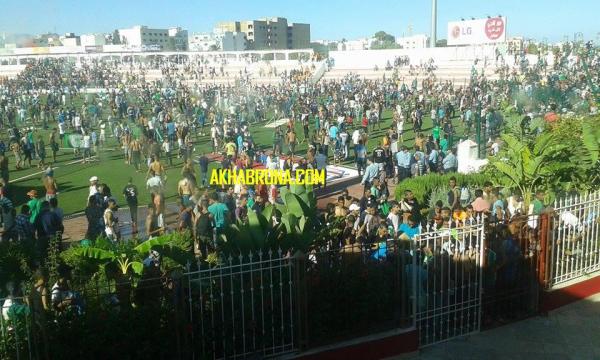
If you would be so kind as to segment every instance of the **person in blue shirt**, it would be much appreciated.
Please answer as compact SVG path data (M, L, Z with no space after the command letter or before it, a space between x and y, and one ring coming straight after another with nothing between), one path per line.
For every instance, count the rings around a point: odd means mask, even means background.
M458 161L452 150L448 150L447 154L442 161L443 169L445 173L452 172L456 172L458 167Z
M396 155L396 160L398 168L398 181L401 181L406 178L410 177L410 169L412 156L408 150L406 146L403 146L401 150Z
M370 189L372 184L373 180L379 176L379 166L378 164L373 162L369 159L368 161L368 165L365 170L361 183L365 188L365 190Z
M402 223L399 228L398 230L400 234L400 239L403 240L411 240L417 235L420 233L420 229L413 216L409 215L407 218L407 222Z
M437 172L437 166L439 154L438 150L434 148L432 148L428 155L428 159L429 171L433 173Z
M336 140L338 133L338 127L336 125L332 125L329 130L329 134L330 138L332 141Z
M173 142L176 141L175 136L175 126L174 122L168 122L166 128L167 126L167 135L169 139L169 141Z

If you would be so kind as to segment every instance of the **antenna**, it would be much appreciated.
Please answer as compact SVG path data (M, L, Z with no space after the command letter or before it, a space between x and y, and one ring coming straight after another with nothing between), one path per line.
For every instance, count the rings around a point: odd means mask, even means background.
M436 46L437 38L437 0L432 0L431 24L431 28L430 45L432 48Z

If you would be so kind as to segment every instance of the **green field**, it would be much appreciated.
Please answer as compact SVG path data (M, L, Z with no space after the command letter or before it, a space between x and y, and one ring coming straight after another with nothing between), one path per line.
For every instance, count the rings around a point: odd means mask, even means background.
M106 183L111 189L112 193L119 201L123 200L121 193L129 177L133 177L134 182L140 190L140 205L150 201L149 194L145 191L146 171L136 173L133 167L124 162L122 151L117 145L116 139L108 137L104 149L100 149L98 156L99 161L86 164L77 163L68 165L73 161L73 151L69 149L61 149L55 165L55 177L59 187L59 206L63 208L65 214L71 214L83 211L86 205L89 184L88 180L92 176L98 176L101 183ZM14 158L11 153L10 160L12 197L18 206L27 201L26 193L32 189L37 189L41 196L44 192L41 181L42 175L40 170L34 167L37 161L33 160L34 168L22 170L14 170ZM273 128L266 128L261 124L252 124L250 128L255 142L260 149L268 149L272 147ZM167 201L175 201L176 195L176 184L180 178L181 160L174 158L174 166L167 169L167 176L166 195ZM370 132L369 137L368 150L375 148L391 124L392 120L392 109L386 109L383 114L382 129ZM211 151L209 134L196 137L194 157L202 151L209 153ZM410 124L406 123L405 127L404 144L410 146L414 144L414 133ZM431 118L426 114L423 121L423 132L429 135L432 125ZM456 136L462 136L464 131L459 120L454 119ZM307 148L307 143L302 143L297 146L297 154L303 155ZM300 140L304 139L301 124L296 123L296 130ZM47 131L36 130L34 136L41 134L47 140ZM77 109L82 102L80 98L74 100L74 105ZM345 161L344 165L354 166L353 161ZM312 133L314 125L311 121L310 128ZM47 155L52 153L47 149ZM211 166L218 166L215 162ZM456 137L454 144L458 141Z

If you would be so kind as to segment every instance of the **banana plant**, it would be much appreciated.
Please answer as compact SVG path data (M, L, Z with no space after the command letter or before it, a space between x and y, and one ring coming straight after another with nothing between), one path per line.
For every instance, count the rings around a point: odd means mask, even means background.
M522 140L511 134L504 134L502 137L506 145L498 156L489 164L498 171L500 175L505 177L511 185L519 189L523 195L525 208L527 209L532 200L533 193L542 185L553 177L557 177L562 172L572 169L573 164L563 161L557 160L569 145L560 143L559 139L551 133L544 133L539 136L531 140Z
M192 255L182 249L175 246L172 243L174 235L167 235L148 240L131 248L127 246L115 246L111 249L107 249L91 246L84 246L77 248L76 253L80 256L97 260L105 265L112 262L116 264L123 275L130 274L131 269L137 276L142 274L144 266L142 262L143 258L149 254L151 250L155 250L162 256L170 258L182 265L193 259Z

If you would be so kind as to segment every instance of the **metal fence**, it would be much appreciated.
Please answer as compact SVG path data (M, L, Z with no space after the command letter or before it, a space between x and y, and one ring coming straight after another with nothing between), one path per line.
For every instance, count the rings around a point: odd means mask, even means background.
M182 357L222 359L275 357L349 339L395 329L418 329L420 346L426 346L473 333L481 329L535 314L538 310L540 292L583 277L600 269L600 192L558 200L543 214L516 217L509 222L496 222L483 218L449 222L437 227L422 227L413 238L377 240L372 243L347 244L334 239L307 254L271 251L221 259L219 263L200 262L176 278L146 278L136 282L91 284L85 281L75 287L85 301L85 319L71 318L66 335L46 333L53 341L43 341L43 328L23 296L0 299L3 314L0 318L0 359L32 359L45 358L41 353L63 354L67 350L54 348L57 341L72 339L72 346L104 355L105 348L90 349L90 343L74 334L87 326L99 326L108 320L119 327L124 316L130 316L132 329L143 332L144 318L155 318L157 328L147 333L147 347L157 339L170 339L173 344L165 353L178 354ZM52 323L56 328L61 317L55 314Z
M284 253L268 251L265 255L261 252L227 259L226 263L207 268L205 264L197 263L200 270L186 273L188 293L189 319L192 326L192 345L196 357L217 359L226 358L243 358L251 356L270 356L287 353L296 349L295 332L295 286L293 269L294 257Z
M412 271L416 276L416 289L415 294L417 298L416 320L419 333L419 342L422 347L479 331L481 323L482 286L483 280L482 265L484 253L483 244L485 236L483 218L459 222L450 221L439 228L427 228L415 238L417 262Z
M549 267L548 286L551 288L600 270L600 191L582 196L577 195L555 201L554 210L550 216L550 230L548 238L550 260Z
M414 327L414 309L415 299L412 293L414 279L409 270L415 265L411 242L392 239L382 239L369 243L342 244L331 242L324 248L310 253L299 265L301 291L299 299L302 329L301 338L302 348L308 348L395 329L403 329Z

